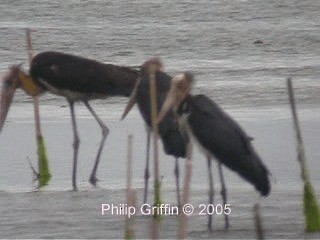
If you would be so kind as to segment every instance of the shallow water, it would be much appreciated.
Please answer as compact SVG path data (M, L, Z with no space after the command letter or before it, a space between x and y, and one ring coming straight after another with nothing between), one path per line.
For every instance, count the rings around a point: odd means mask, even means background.
M117 204L124 203L125 194L124 190L110 190L102 189L90 190L86 189L76 193L63 191L32 193L0 193L1 201L1 238L108 238L124 238L124 216L119 216L108 214L101 216L101 203ZM207 216L199 216L199 211L195 211L193 215L188 218L189 223L187 234L189 238L196 239L208 238L213 239L250 239L255 238L252 211L252 207L248 202L252 203L251 199L254 195L247 192L237 191L230 191L229 198L232 210L230 217L231 228L227 232L223 228L223 216L214 214L214 226L213 231L206 230ZM300 213L301 209L298 205L301 196L297 194L274 191L272 195L262 203L261 209L266 239L319 239L319 234L303 234L303 220ZM132 218L134 222L134 233L136 238L150 238L150 216L143 216L140 212ZM160 238L177 238L178 221L177 216L164 216L161 223ZM206 191L194 190L190 200L195 207L202 203L206 203L207 198L203 198ZM174 205L175 192L167 190L163 198L167 203ZM136 193L141 203L142 190L138 189ZM222 203L218 197L216 203ZM274 215L275 211L279 214Z
M320 239L319 234L304 234L301 204L302 185L299 176L299 166L296 160L295 143L288 104L285 81L288 76L293 78L303 131L311 177L319 200L320 196L319 154L318 147L320 140L319 116L320 92L319 78L320 1L245 1L185 1L177 3L170 1L125 1L109 2L96 0L88 1L77 0L65 1L11 1L0 1L0 71L4 71L10 64L24 62L27 69L24 28L33 28L32 39L35 52L50 50L62 51L122 65L137 65L154 56L160 56L171 75L187 70L195 73L196 83L193 92L207 94L216 101L236 119L255 140L255 146L273 175L272 194L260 202L266 239ZM98 173L99 189L94 189L87 183L100 137L99 129L84 107L80 105L76 108L79 121L81 144L79 158L78 181L81 191L77 193L71 192L71 134L69 110L64 99L48 94L40 97L43 134L45 138L53 177L49 187L41 192L33 192L32 174L27 161L27 157L36 165L33 112L30 98L18 90L6 124L0 136L0 238L124 238L124 216L101 216L100 203L124 203L126 178L125 167L127 135L134 134L134 152L133 183L138 196L137 204L141 205L145 151L145 132L143 123L136 109L122 122L118 122L127 98L112 98L94 102L93 106L111 129ZM223 218L215 215L214 232L206 231L206 217L195 214L189 218L188 238L242 239L255 238L251 208L257 198L252 187L230 171L225 170L230 201L232 205L231 226L229 231L223 231ZM207 181L206 162L201 154L195 149L190 203L196 206L207 201ZM173 170L174 160L161 152L161 167L163 199L165 203L175 203ZM161 238L177 238L177 218L166 216L161 229ZM149 238L150 218L138 215L135 220L135 233L137 238ZM215 171L215 181L217 196L219 191L219 182ZM257 40L262 40L263 44L253 44ZM216 196L216 203L221 203L220 197ZM180 161L183 170L184 162Z
M115 111L115 116L110 117L107 110L101 110L103 116L111 130L98 172L99 187L95 190L87 182L93 163L94 156L98 146L100 133L94 121L80 111L79 125L81 142L79 159L78 182L80 189L79 193L70 192L71 186L72 133L69 119L63 117L66 109L62 108L57 112L60 117L42 119L53 178L49 186L41 192L32 192L36 186L32 181L32 174L26 158L28 157L36 164L35 144L32 119L28 118L10 117L0 140L0 145L5 147L0 149L1 163L0 178L4 180L0 182L1 221L0 230L2 238L124 238L124 216L116 216L109 214L101 216L101 203L118 205L125 203L126 172L125 174L127 134L133 134L134 139L133 164L133 185L136 191L138 210L142 203L143 174L145 153L145 140L144 127L137 112L132 112L127 120L118 122L121 112ZM255 139L255 145L265 163L272 173L272 191L269 197L260 201L264 229L267 239L319 239L319 234L303 234L304 227L302 212L302 186L299 174L299 166L296 160L295 145L291 122L291 118L278 119L268 116L262 119L250 111L237 112L230 112L239 120L241 124ZM214 216L214 228L212 232L206 230L207 217L194 213L189 219L187 235L191 238L240 239L255 238L252 211L252 207L258 198L252 187L229 170L224 170L228 191L228 202L233 208L230 216L231 226L229 231L223 231L223 217L219 215ZM319 155L317 148L319 142L320 130L316 128L319 119L301 117L310 172L318 198L320 197L319 187L320 181L318 172L319 166ZM192 185L189 202L199 210L199 205L207 203L208 184L205 158L195 149L193 158ZM176 199L173 172L174 160L160 152L163 202L175 206ZM134 229L137 238L150 238L150 218L136 213ZM178 223L176 216L164 216L160 236L164 238L176 238ZM219 195L220 188L216 166L214 172L216 195L214 204L223 204ZM184 161L180 160L181 173L183 177ZM149 202L152 203L153 196L151 192ZM11 114L15 115L18 110L14 110ZM59 226L59 231L54 230Z

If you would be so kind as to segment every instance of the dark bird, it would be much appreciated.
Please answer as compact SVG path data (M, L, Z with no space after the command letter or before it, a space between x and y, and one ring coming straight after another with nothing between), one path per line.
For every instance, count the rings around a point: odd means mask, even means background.
M214 102L203 94L193 96L189 93L191 89L193 78L192 74L188 73L184 73L175 77L172 81L170 89L158 118L161 125L162 120L171 109L173 108L176 113L179 117L180 128L188 132L189 136L193 139L198 142L207 155L214 157L221 163L238 174L247 181L253 185L258 192L263 196L267 196L270 192L269 172L256 152L251 142L252 138L248 136L235 120L234 120L226 113Z
M144 202L147 202L147 194L149 174L149 159L150 137L150 133L152 126L151 120L150 73L151 69L155 70L157 104L157 112L159 112L165 100L170 87L172 77L162 71L163 67L162 63L159 58L154 58L145 62L140 69L140 74L141 74L136 87L131 96L122 118L122 120L136 103L147 126L147 151L145 175L145 183ZM172 155L175 159L175 169L174 171L176 179L177 195L178 203L180 206L179 183L179 173L178 158L186 158L186 145L188 141L187 135L183 135L180 131L177 119L172 111L169 111L159 126L159 134L162 141L165 154Z
M109 132L108 128L98 116L89 104L88 100L105 98L109 96L129 96L134 88L139 75L138 71L131 68L102 63L81 57L63 53L50 51L48 52L43 52L35 56L32 60L28 76L19 66L12 66L7 74L4 78L2 89L0 120L0 132L2 128L16 89L21 88L29 95L38 95L47 91L57 95L64 96L67 100L70 106L74 139L73 168L72 181L73 189L77 191L76 178L77 162L78 156L79 140L75 114L74 109L74 104L77 100L83 102L98 123L102 130L102 137L95 161L93 169L89 180L91 184L96 185L97 181L96 174L100 158L106 138Z

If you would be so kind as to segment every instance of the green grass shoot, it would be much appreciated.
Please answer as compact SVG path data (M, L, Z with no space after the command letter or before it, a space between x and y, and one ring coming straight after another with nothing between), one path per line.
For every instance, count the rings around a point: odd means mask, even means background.
M48 185L49 182L51 178L51 176L49 168L49 164L47 156L47 154L43 137L42 136L38 136L40 137L37 137L38 157L38 168L39 184L39 188Z
M314 191L310 182L309 181L305 181L304 188L304 213L306 222L305 223L305 231L308 232L320 231L320 210L317 203Z
M154 184L155 198L154 200L155 204L154 206L160 207L161 205L161 181L157 180L155 180ZM153 214L154 219L160 221L161 214L156 214L157 211L156 210L154 216Z

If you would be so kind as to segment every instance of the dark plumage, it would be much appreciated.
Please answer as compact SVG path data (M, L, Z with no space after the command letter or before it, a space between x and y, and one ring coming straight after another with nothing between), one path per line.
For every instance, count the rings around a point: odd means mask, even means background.
M165 153L172 156L185 158L186 154L187 135L182 135L179 129L179 125L175 116L171 110L159 125L159 134L161 139L163 143ZM147 125L151 128L151 117L150 94L150 81L148 73L142 69L141 74L140 80L137 91L137 103L141 114L143 118ZM156 73L157 104L157 112L159 112L165 100L170 87L172 77L159 69Z
M199 95L193 96L189 95L179 107L178 112L180 116L186 114L188 115L187 120L193 134L202 147L212 154L216 159L229 168L236 172L242 177L254 185L257 190L264 196L268 195L270 191L269 172L254 149L251 143L252 138L247 135L237 123L214 102L204 95Z
M42 52L34 57L31 63L30 74L37 83L45 89L49 90L47 85L43 81L60 90L67 90L82 93L84 97L93 98L104 96L111 96L116 95L129 96L134 88L139 72L127 67L123 67L111 64L106 64L81 57L63 53L49 51L51 52ZM61 91L60 95L64 95Z

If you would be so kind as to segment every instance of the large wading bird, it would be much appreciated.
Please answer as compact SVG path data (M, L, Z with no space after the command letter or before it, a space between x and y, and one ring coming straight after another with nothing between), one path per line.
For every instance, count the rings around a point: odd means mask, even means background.
M151 70L155 71L157 104L157 112L159 112L162 106L170 87L172 77L162 71L163 65L159 58L154 58L145 62L140 69L140 77L136 86L130 98L126 108L121 119L125 118L136 102L146 124L147 134L147 144L146 161L145 176L144 203L147 201L148 181L150 175L149 172L149 160L150 138L150 134L152 126L151 116L150 77L150 72ZM188 140L187 135L180 132L177 120L172 111L169 111L159 126L159 134L162 141L165 154L172 155L175 159L175 167L174 172L176 179L177 200L179 207L181 203L179 191L179 173L178 158L186 158L186 147Z
M269 171L260 158L251 143L252 138L248 136L235 120L234 120L226 113L214 102L203 94L192 96L190 92L193 80L192 74L188 72L177 76L172 79L169 92L158 117L158 121L160 124L167 114L172 108L178 116L181 130L187 132L191 139L197 142L205 152L206 155L213 157L221 163L238 174L247 181L253 185L258 192L263 196L267 196L270 192Z
M139 75L138 71L131 68L102 63L81 57L63 53L50 51L52 52L43 52L35 56L32 60L30 69L28 74L23 71L19 65L11 66L9 71L3 79L3 83L1 97L0 122L0 132L3 126L11 103L16 89L21 88L29 95L39 95L47 91L57 95L64 96L67 100L70 107L74 140L73 146L74 150L73 155L73 163L72 180L73 190L77 190L76 177L78 152L80 141L79 139L74 108L74 103L78 101L83 102L98 123L102 130L102 137L95 161L93 169L89 180L92 185L96 186L97 180L96 174L98 167L100 156L109 130L90 105L88 101L92 99L98 99L105 98L109 96L129 96L134 88Z

